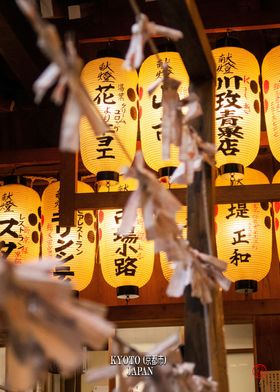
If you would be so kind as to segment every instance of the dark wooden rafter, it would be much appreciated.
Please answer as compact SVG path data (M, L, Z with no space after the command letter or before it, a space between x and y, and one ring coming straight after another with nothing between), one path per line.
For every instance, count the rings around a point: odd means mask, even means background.
M215 204L221 204L239 203L243 202L247 203L253 202L276 201L280 201L280 184L272 184L268 185L263 185L227 186L216 187L216 191ZM86 193L76 194L74 204L76 209L89 209L94 207L94 209L108 209L123 208L125 205L131 193L132 192L110 192L106 193L98 194ZM183 205L188 205L186 198L186 189L171 189L171 191Z
M0 4L0 53L16 77L21 83L29 95L32 96L32 84L40 72L40 67L35 59L42 59L40 52L36 50L35 37L29 24L21 14L15 2L16 1L2 1Z
M211 34L232 31L240 31L272 29L280 29L279 16L279 2L276 0L267 0L266 2L237 0L224 2L220 0L197 0L196 3L205 28L205 32ZM131 23L133 20L133 15L125 0L115 0L113 5L110 0L104 0L99 3L92 1L86 3L93 4L90 15L88 12L86 20L82 19L73 23L76 32L82 43L95 42L100 42L99 40L107 39L118 40L120 36L123 39L129 39ZM150 19L158 22L162 22L162 18L160 14L158 2L147 2L140 0L138 2L142 12L147 13ZM68 21L61 20L57 23L64 32L69 26ZM102 19L102 24L97 24L96 21ZM121 22L117 24L113 23L115 19ZM89 31L87 27L90 23L92 27ZM80 5L84 8L84 2ZM75 4L80 4L78 0Z
M63 1L55 0L40 0L40 9L42 17L51 19L54 18L59 18L66 17L67 15L67 6Z
M239 0L223 2L219 0L212 0L211 2L204 0L197 0L197 5L207 34L221 34L227 32L238 32L256 30L266 30L279 29L280 25L278 16L280 11L279 2L273 0L269 0L265 2ZM91 14L85 18L71 22L63 20L57 22L61 32L72 28L76 33L80 44L91 44L91 49L93 44L105 43L109 41L121 41L130 39L130 32L131 24L134 19L133 15L125 0L115 0L113 5L109 0L104 0L99 3L93 1L88 3L92 6ZM140 0L139 3L141 10L147 14L151 20L162 23L162 19L157 1L148 3ZM114 23L117 19L119 23ZM84 6L84 2L80 5Z

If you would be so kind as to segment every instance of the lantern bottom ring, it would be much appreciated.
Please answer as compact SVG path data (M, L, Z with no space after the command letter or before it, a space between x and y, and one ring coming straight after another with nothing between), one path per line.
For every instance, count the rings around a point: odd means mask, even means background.
M239 293L247 294L252 293L257 291L258 286L257 281L253 280L240 280L235 282L235 291Z
M131 285L123 285L125 286L121 286L117 287L117 298L122 299L127 299L127 300L131 299L135 299L139 297L139 289L137 286Z
M229 176L231 179L233 176L233 179L238 180L242 179L244 175L244 166L241 164L234 163L231 163L223 165L218 169L218 174L222 176L225 175Z
M168 166L170 167L164 167L159 169L158 172L158 178L171 177L171 176L174 172L176 169L176 167L172 166Z
M112 171L102 171L97 173L96 180L99 183L105 183L105 184L109 182L109 183L112 182L118 183L119 181L119 173Z

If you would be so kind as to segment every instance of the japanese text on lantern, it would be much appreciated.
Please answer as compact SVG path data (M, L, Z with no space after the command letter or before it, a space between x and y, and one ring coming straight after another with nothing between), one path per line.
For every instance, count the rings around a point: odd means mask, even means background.
M278 137L279 131L278 123L279 121L280 101L280 81L277 82L273 84L273 89L274 99L271 100L271 105L272 123L272 128L274 137Z
M8 236L9 241L3 240L0 241L0 249L1 255L7 258L14 250L14 262L18 264L22 263L22 258L26 255L27 251L27 245L30 230L25 224L25 217L22 213L18 213L16 218L7 216L7 218L0 220L0 237L3 237L4 235ZM13 193L9 192L3 194L0 207L0 211L10 214L15 212L14 210L17 206L14 202L13 197Z
M83 230L85 221L90 217L90 213L85 213L79 210L77 212L77 226L73 228L67 227L59 227L59 212L53 212L52 215L51 223L49 223L47 228L48 234L48 249L51 255L53 248L54 255L63 265L56 266L53 275L58 277L62 280L71 281L71 277L75 277L75 271L73 271L68 263L72 260L77 256L80 256L83 252ZM55 243L53 237L53 233L55 236ZM54 230L53 223L55 226L55 232ZM90 219L93 220L92 216Z
M163 77L163 63L168 65L167 66L167 72L168 76L173 73L173 69L170 63L170 59L166 58L163 60L161 59L157 61L157 65L156 70L155 79L158 79ZM152 108L156 110L162 108L162 89L163 88L161 85L161 89L155 90L161 92L153 94L152 99ZM152 129L156 131L156 137L157 141L161 141L161 137L162 133L161 128L162 130L162 117L159 118L159 123L152 125Z
M119 128L121 124L127 124L124 118L126 111L126 104L124 100L124 83L116 83L116 79L115 72L108 60L99 64L99 73L97 78L99 82L99 86L95 89L96 93L93 100L100 108L103 114L103 118L109 129L106 135L97 137L98 144L96 150L98 154L96 159L107 159L105 158L115 159L114 151L112 147L114 139L114 133L118 132ZM119 105L116 105L117 101Z
M143 234L139 233L135 233L135 227L132 232L127 235L123 236L118 233L118 229L122 219L123 210L117 210L114 215L114 219L116 226L116 231L112 234L114 235L115 251L114 250L115 256L114 262L115 268L115 275L135 276L139 261L143 258L143 249L141 244L141 240L143 240Z
M40 214L40 202L39 197L34 190L18 184L12 185L5 185L1 187L0 206L0 255L17 264L20 264L39 255L39 233L40 219L38 214Z
M236 91L240 89L240 82L245 80L245 75L244 78L237 75L233 75L234 71L238 69L231 53L226 54L223 54L219 57L217 67L217 74L220 75L217 80L216 109L217 115L216 119L218 124L218 138L219 140L218 151L220 151L225 155L235 155L240 151L238 147L239 142L244 136L243 127L238 123L244 118L238 114L237 110L242 108L240 100L241 95ZM251 110L247 103L246 110ZM246 95L246 86L245 88L245 97Z
M248 232L248 226L246 221L246 227L239 228L238 230L233 231L232 236L232 240L231 245L233 245L233 252L230 258L230 263L237 266L241 263L245 263L250 262L251 254L247 252L241 252L239 244L249 244L249 239L250 237ZM228 209L228 214L225 219L238 219L239 221L246 220L250 217L248 214L249 210L247 207L246 203L231 203Z

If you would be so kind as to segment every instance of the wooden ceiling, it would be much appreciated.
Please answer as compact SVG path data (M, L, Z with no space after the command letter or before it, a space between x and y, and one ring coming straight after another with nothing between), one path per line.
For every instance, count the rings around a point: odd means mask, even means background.
M56 148L58 144L59 126L61 114L61 109L54 106L47 97L38 108L33 102L32 84L47 64L36 45L36 37L30 26L18 9L14 1L0 1L0 149L2 156L0 164L6 161L7 152L27 149ZM51 22L56 25L62 37L68 30L75 33L79 53L85 62L95 58L100 50L110 47L124 55L127 48L131 25L134 21L134 16L127 0L37 0L39 7L44 5L44 14L50 16ZM228 31L229 36L238 39L241 46L255 54L260 63L269 49L280 43L280 0L196 0L197 5L211 45L214 48L218 39L224 38ZM165 24L157 0L137 0L141 10L149 16L151 20ZM157 44L165 49L170 44L166 41L157 37ZM69 20L69 15L80 11L81 18ZM15 155L8 160L19 160L19 156Z

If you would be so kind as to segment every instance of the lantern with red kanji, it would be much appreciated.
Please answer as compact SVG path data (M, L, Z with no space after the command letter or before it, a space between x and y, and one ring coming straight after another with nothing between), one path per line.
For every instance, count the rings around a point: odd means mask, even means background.
M279 67L280 45L272 49L268 52L264 58L262 65L263 94L264 104L264 109L267 132L269 143L270 148L272 153L277 160L280 161L280 72Z
M0 254L8 260L16 264L20 264L31 261L36 261L40 253L41 208L41 201L38 193L34 190L26 186L18 184L8 184L0 187Z
M217 249L218 257L228 263L225 275L228 279L235 283L235 289L239 292L252 292L257 291L257 282L265 278L270 269L272 253L272 229L271 206L271 202L254 203L234 202L230 204L216 205L216 218L215 216ZM216 186L240 186L245 185L268 184L269 182L266 176L262 173L256 170L249 168L245 168L244 177L242 180L238 180L236 184L231 185L229 180L221 176L216 179Z
M123 299L131 299L139 297L139 288L143 287L150 279L153 271L154 261L154 245L152 241L146 241L142 215L138 212L137 217L137 221L133 231L125 236L118 234L118 229L122 220L123 209L118 210L101 210L98 212L99 228L100 262L103 276L106 282L117 290L117 297Z
M86 64L81 75L82 80L94 104L96 105L108 127L108 130L105 135L95 136L87 119L83 116L80 126L80 135L81 155L84 164L89 171L97 175L97 182L107 181L111 182L118 181L119 174L125 166L130 166L135 155L138 124L137 122L138 116L137 106L138 102L137 89L138 77L136 71L128 71L123 68L123 60L118 58L110 57L105 57L93 60ZM120 143L123 145L126 151L121 147Z
M276 241L278 253L279 256L280 254L280 229L279 225L280 221L280 198L279 196L279 201L273 202L274 218L274 225ZM280 171L279 169L275 175L274 175L273 179L273 183L275 184L279 184L280 182Z
M244 168L251 164L256 157L258 153L260 141L260 91L259 82L260 70L258 62L254 55L244 49L237 47L221 47L212 51L216 64L216 102L215 106L216 130L216 148L217 146L216 161L220 175L227 174L235 174L235 178L242 178L244 172Z
M152 55L145 59L140 68L139 75L139 88L140 110L140 125L141 145L145 161L151 168L157 172L160 177L170 176L174 170L179 164L178 151L178 147L172 145L170 151L170 160L162 160L161 120L162 122L162 88L158 87L153 94L149 95L148 92L150 85L163 76L162 63L167 63L168 67L169 76L180 81L181 83L178 89L178 94L181 99L188 96L189 78L179 53L175 52L163 52L156 55Z
M55 259L60 262L54 269L52 273L54 278L68 282L72 284L75 290L80 291L87 287L91 280L93 275L95 260L96 236L96 220L92 210L80 210L76 211L76 227L61 227L59 224L59 196L60 182L54 182L47 187L43 193L42 198L42 257L47 256ZM79 181L77 188L78 193L84 193L93 192L92 188L88 185Z

